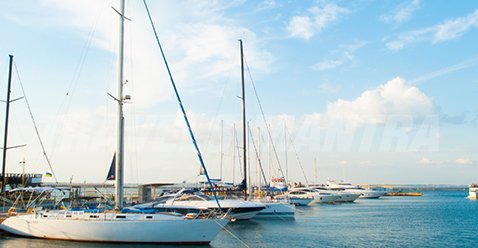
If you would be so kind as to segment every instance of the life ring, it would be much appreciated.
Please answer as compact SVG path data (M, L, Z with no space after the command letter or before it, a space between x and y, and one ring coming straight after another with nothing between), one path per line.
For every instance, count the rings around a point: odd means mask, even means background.
M32 209L34 208L28 208L27 212L28 214L32 214L34 210Z

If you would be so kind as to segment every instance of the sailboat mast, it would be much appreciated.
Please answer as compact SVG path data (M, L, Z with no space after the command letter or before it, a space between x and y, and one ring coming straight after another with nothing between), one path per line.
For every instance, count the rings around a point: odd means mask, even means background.
M243 45L242 40L239 40L240 44L241 66L241 71L242 93L242 113L243 135L243 172L244 180L245 184L243 185L244 187L244 196L247 201L248 196L247 187L247 159L246 138L247 133L246 126L246 115L245 96L245 92L244 71L244 66L243 49Z
M5 174L6 170L6 166L7 144L8 131L9 115L10 103L11 83L12 73L13 55L9 55L10 59L9 60L9 74L7 88L6 109L5 121L4 136L3 149L2 170L2 180L1 193L5 193L6 176Z
M124 179L123 174L124 148L124 126L123 105L124 101L123 94L123 75L124 53L124 23L125 1L121 0L119 13L120 17L119 34L119 41L118 64L118 102L117 125L117 140L115 172L115 201L114 210L120 210L123 206L123 183Z

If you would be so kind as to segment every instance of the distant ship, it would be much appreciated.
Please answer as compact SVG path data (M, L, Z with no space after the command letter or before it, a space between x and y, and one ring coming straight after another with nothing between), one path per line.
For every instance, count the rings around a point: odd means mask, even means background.
M473 183L471 184L470 184L469 188L469 192L468 199L473 200L477 200L478 198L477 196L478 192L478 184Z

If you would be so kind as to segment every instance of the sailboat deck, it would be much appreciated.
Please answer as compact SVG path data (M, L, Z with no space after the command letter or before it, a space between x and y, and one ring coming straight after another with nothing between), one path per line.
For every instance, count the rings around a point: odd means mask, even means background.
M34 215L29 215L28 218L36 219L40 219L62 220L60 219L69 220L99 221L124 221L126 220L130 221L165 220L182 220L186 218L182 215L171 213L153 213L149 214L139 213L90 213L82 211L61 211L59 212L45 212L37 213Z

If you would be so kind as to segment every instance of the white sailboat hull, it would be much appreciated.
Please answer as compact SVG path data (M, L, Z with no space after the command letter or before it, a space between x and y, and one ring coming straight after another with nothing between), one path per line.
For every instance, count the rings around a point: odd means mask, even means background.
M85 213L77 214L68 213L56 214L44 214L39 213L35 214L21 215L8 217L0 226L4 230L13 234L29 237L76 241L103 242L157 243L186 244L209 244L228 222L228 219L185 219L184 217L161 214L89 214Z
M295 217L295 205L287 203L275 202L262 202L265 204L266 208L259 212L254 218L255 219L294 219Z

